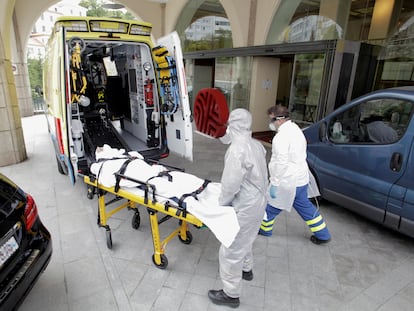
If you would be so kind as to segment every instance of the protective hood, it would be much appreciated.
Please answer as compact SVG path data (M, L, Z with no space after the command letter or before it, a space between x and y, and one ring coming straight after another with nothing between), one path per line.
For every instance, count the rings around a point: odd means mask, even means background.
M224 144L230 144L235 138L252 134L250 130L252 122L252 116L248 110L241 108L239 108L234 110L230 113L228 121L228 125L224 136L219 139Z
M228 127L236 131L250 131L252 123L252 117L249 111L245 109L241 108L239 108L232 111L229 116L228 123Z

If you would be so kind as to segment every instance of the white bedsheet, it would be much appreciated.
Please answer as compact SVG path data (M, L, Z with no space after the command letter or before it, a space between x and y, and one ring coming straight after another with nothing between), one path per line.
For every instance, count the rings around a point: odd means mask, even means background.
M232 206L220 206L217 200L221 190L221 183L210 182L201 193L197 194L197 199L191 196L186 197L184 200L187 211L203 222L213 233L216 237L224 246L229 247L240 229L235 211ZM125 170L124 175L144 182L148 182L155 186L155 191L157 202L164 203L168 201L174 205L174 200L180 199L182 195L190 193L203 186L204 180L194 175L179 171L171 171L167 173L173 178L170 182L167 176L157 177L160 172L169 170L166 167L156 164L151 165L146 162L138 155L134 153L137 158L131 161ZM128 157L108 146L96 151L96 159L102 161L91 164L91 171L98 179L98 183L106 187L110 187L115 186L116 182L115 173L119 171ZM137 183L125 179L121 179L119 186L124 190L139 196L144 196L144 190L137 188ZM152 198L152 191L148 197Z

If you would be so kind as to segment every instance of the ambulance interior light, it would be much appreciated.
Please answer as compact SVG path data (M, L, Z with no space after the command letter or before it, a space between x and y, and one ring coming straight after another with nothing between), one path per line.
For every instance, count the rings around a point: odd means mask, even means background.
M146 73L148 73L148 72L151 68L151 64L149 62L145 62L143 65L143 68Z

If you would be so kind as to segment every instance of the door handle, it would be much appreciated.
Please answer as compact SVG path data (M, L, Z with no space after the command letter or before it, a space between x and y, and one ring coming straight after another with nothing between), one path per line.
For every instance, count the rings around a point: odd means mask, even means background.
M390 163L390 167L392 171L396 172L400 171L402 164L403 157L401 153L396 152L392 155Z

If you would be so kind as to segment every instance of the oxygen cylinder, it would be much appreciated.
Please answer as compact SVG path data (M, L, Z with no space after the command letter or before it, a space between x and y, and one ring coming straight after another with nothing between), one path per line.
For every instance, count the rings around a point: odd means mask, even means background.
M148 107L152 107L154 105L153 92L153 85L151 79L147 78L145 82L144 87L145 100L146 104Z

